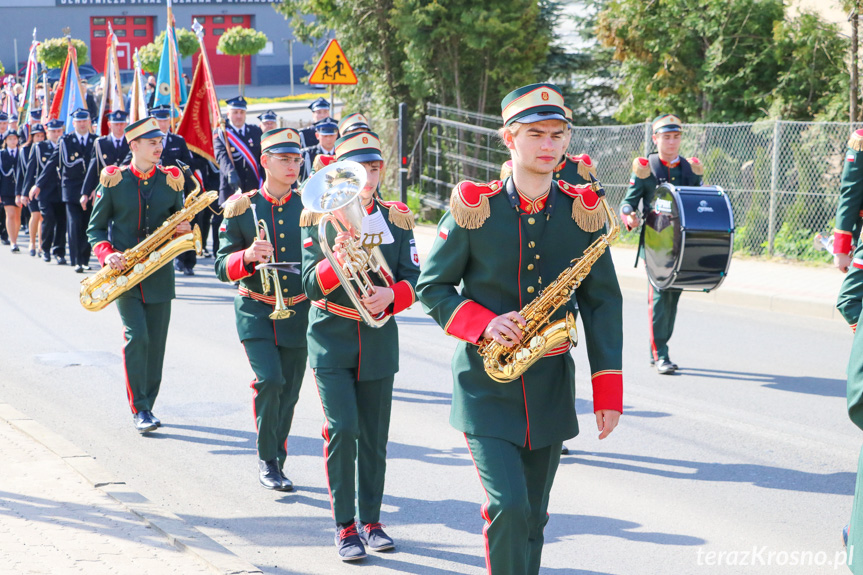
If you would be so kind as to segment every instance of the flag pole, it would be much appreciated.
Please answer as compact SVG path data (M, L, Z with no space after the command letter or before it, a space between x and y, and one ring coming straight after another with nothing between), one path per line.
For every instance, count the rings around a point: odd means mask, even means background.
M169 65L169 93L170 103L169 107L170 111L170 127L172 132L175 131L174 114L175 90L174 82L175 78L175 62L171 56L171 52L173 48L173 43L169 29L173 26L172 5L172 0L167 0L167 24L166 33L167 47L169 51L168 55Z

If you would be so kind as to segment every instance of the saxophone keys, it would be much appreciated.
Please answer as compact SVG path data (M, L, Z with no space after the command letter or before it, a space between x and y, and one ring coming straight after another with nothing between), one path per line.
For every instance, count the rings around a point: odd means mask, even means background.
M93 299L99 300L103 299L107 296L101 287L98 288L94 289L91 295Z
M133 272L136 273L140 274L144 272L146 265L142 263L137 263L133 268Z
M119 276L116 280L116 285L120 287L121 287L125 286L128 282L128 278L125 276Z
M545 338L538 335L533 337L530 341L529 346L532 349L538 349L543 346L545 342Z
M149 261L154 262L152 263L158 262L161 257L162 254L158 251L153 251L149 256Z
M515 359L518 361L522 361L529 358L531 354L529 350L525 348L521 348L523 349L518 350L515 355Z

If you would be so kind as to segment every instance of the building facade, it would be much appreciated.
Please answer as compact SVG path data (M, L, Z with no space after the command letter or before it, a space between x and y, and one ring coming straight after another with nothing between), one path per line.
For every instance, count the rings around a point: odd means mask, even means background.
M167 25L167 0L0 0L0 22L4 28L0 39L0 58L8 72L20 69L26 61L34 27L39 40L63 36L63 29L69 26L71 36L88 43L90 63L100 72L103 65L106 40L109 24L118 38L118 56L121 69L133 69L133 50L151 42ZM219 38L228 28L236 26L250 27L267 34L268 46L258 55L246 58L245 75L247 85L289 84L293 65L295 83L307 74L302 67L314 58L313 48L292 41L293 33L289 22L273 9L272 0L173 0L172 7L176 27L190 29L194 18L204 26L204 42L217 85L233 85L239 82L239 57L219 54L216 48ZM191 78L196 56L184 60L183 67Z

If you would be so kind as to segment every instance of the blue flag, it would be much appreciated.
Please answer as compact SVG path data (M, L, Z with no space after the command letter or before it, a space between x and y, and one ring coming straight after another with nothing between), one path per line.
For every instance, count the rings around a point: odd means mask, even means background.
M173 110L185 105L188 97L185 85L181 77L182 71L177 40L174 27L172 23L167 26L157 79L157 87L154 102L154 107L163 106L171 106ZM171 86L173 82L174 102L171 102ZM171 72L173 70L173 79Z
M71 115L74 111L80 108L87 108L86 102L80 87L80 78L76 63L72 62L67 70L65 86L63 92L63 99L59 118L65 120L65 134L74 131Z

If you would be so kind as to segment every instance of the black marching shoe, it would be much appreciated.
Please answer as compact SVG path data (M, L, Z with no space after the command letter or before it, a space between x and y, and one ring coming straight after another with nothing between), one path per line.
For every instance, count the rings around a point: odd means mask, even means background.
M81 265L77 265L74 270L76 274L77 273L83 273L84 271L84 267Z
M656 369L658 373L664 375L673 373L678 369L677 365L670 361L670 359L662 358L656 362Z
M183 272L182 273L186 276L194 276L195 274L192 268L187 266L183 268Z
M291 480L287 478L283 471L283 463L279 463L279 474L281 478L283 487L282 491L293 491L294 486Z
M345 526L337 524L335 536L335 544L337 548L339 557L343 561L353 561L365 558L366 554L365 549L358 533L355 521Z
M280 491L287 491L293 488L292 484L287 489L283 482L277 459L267 461L259 460L259 481L265 488Z
M20 249L17 245L13 245L11 248L11 252L14 253L20 253Z
M567 446L564 444L563 446L562 444L561 455L568 455L570 452Z
M35 249L31 249L29 250L29 254L31 257L35 257L36 255L36 251Z
M51 261L51 256L48 254L42 254L42 258L46 263L50 263Z
M88 264L89 265L84 265L82 266L83 270L87 271L91 271L92 269L92 267Z
M68 265L64 256L56 256L56 261L57 265Z
M383 525L378 522L366 524L360 521L359 536L363 544L373 551L378 552L394 549L395 546L393 540L383 530Z
M0 244L8 246L9 244L10 246L10 241L7 239L0 239Z
M154 422L150 411L139 411L133 415L133 418L137 431L142 434L156 430L157 426Z
M161 422L150 410L149 414L151 419L156 426L157 427L161 427Z

